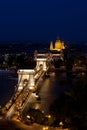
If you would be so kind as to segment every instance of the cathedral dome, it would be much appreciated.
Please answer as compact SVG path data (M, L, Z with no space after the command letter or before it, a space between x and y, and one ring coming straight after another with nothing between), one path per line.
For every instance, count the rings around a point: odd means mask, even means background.
M57 50L61 50L62 48L62 44L60 40L56 40L55 45L55 49Z
M62 49L66 49L65 48L64 42L58 39L57 39L55 43L55 46L53 48L53 42L50 43L50 50L54 50L61 51Z

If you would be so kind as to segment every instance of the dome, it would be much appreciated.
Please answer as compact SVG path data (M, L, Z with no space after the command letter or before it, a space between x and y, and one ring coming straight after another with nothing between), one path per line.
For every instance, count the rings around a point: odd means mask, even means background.
M53 48L53 42L51 40L50 45L50 50L54 50L61 51L62 49L66 49L65 48L64 42L58 39L57 39L55 43L55 46Z
M60 40L56 40L55 45L55 49L57 50L61 50L62 48L62 42Z

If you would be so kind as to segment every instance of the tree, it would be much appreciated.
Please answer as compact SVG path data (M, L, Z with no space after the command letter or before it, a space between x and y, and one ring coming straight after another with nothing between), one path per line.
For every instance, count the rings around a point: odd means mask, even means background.
M72 85L71 88L72 89L68 92L63 93L58 99L56 99L50 107L50 113L54 115L56 118L56 120L62 121L65 123L63 124L67 124L68 127L72 128L72 130L75 128L75 129L79 130L80 128L84 130L87 129L87 106L84 104L86 104L87 96L87 78L85 77L84 79L80 79L77 83Z

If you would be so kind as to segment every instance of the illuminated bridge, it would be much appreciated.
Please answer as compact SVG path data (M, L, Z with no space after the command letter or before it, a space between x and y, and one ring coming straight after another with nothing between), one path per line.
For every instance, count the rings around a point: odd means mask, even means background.
M10 118L14 116L15 115L17 117L21 114L26 107L29 102L33 102L33 99L37 97L38 96L34 94L36 93L32 93L34 92L38 89L38 85L39 81L45 74L48 70L50 61L52 61L54 57L62 58L63 60L63 55L62 53L58 54L53 53L55 54L48 53L44 54L38 53L39 54L35 54L36 66L34 69L22 69L18 70L18 80L17 89L16 91L9 102L5 105L5 111L4 109L6 116L4 117L9 118Z
M14 115L16 115L16 117L24 110L27 105L28 102L32 102L34 100L32 99L38 96L34 94L36 93L32 93L39 88L36 87L38 87L39 79L44 76L44 75L47 71L49 67L48 68L47 59L45 58L37 58L36 61L36 67L33 69L22 69L18 70L18 82L17 89L15 93L11 99L5 106L6 110L5 109L6 113L6 117L5 115L6 118L10 118Z

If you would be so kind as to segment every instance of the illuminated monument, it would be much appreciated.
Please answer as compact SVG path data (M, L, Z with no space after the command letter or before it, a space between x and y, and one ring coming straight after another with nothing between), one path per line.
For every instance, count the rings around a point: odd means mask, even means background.
M64 42L58 39L57 39L55 43L55 46L51 40L50 46L50 50L53 50L60 51L64 49L65 49L65 47Z

